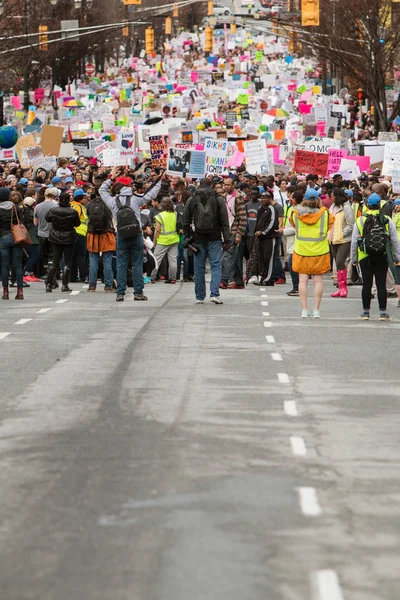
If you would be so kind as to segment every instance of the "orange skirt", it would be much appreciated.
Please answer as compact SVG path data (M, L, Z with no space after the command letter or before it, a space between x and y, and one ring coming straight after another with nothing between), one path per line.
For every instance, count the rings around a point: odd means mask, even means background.
M88 233L87 238L87 251L96 253L112 251L116 251L116 238L114 232L110 232L102 234L96 234Z
M331 267L330 254L328 253L324 255L308 257L297 255L294 251L293 255L292 264L293 271L294 271L300 274L317 275L321 275L329 271Z

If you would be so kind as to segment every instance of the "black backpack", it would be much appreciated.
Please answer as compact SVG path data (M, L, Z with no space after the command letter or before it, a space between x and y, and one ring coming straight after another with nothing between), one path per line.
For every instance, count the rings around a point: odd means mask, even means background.
M90 203L89 225L93 233L98 234L102 234L107 224L107 217L105 205L101 198L96 198Z
M365 220L363 228L362 243L362 250L370 256L382 256L386 251L386 246L388 238L385 225L385 219L382 214L376 215L369 214Z
M117 211L117 234L120 239L135 238L141 234L141 226L133 210L130 205L131 204L131 200L130 196L126 196L126 202L123 206L118 196L116 199Z
M195 231L201 234L205 234L206 235L212 233L215 229L217 224L216 221L215 207L216 201L215 195L208 193L204 194L198 189L194 197L194 221Z

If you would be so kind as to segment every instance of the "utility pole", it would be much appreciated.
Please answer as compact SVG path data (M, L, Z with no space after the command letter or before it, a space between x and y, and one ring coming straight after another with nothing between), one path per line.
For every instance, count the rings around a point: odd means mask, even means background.
M25 63L23 79L23 87L24 95L23 106L25 111L28 112L30 102L29 97L29 84L30 66L31 62L29 54L29 49L28 51L28 55ZM29 28L28 23L28 0L24 0L24 5L23 3L24 11L23 17L24 21L24 32L28 39Z

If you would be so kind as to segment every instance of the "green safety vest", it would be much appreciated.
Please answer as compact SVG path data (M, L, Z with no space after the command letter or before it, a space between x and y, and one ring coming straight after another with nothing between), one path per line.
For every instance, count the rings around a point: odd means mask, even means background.
M321 256L329 253L329 243L327 235L328 234L329 216L328 211L324 209L318 221L312 225L306 224L299 218L298 213L294 210L293 219L295 226L295 232L294 251L297 255L306 257Z
M367 203L365 203L363 207L362 214L371 214L377 212L375 211L370 210ZM383 206L388 202L386 200L381 200L380 203L380 207L382 210Z
M157 243L164 246L171 245L177 243L179 243L180 239L179 235L176 230L177 226L177 220L175 212L171 212L163 211L156 216L155 219L161 226L161 230L159 235L157 239Z
M400 242L400 212L397 213L393 213L391 218L394 223L396 227L397 235Z
M290 216L293 210L293 206L291 205L285 205L284 207L284 211L283 226L286 226L288 222Z

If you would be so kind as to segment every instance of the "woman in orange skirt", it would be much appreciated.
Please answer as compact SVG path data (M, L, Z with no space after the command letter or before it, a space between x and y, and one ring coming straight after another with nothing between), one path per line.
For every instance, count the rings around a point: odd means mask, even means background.
M313 275L314 287L314 303L313 318L321 318L319 309L323 292L323 274L330 270L330 254L328 234L334 223L334 217L330 215L326 208L320 205L319 194L315 189L309 188L301 205L294 208L289 220L295 229L295 238L292 269L299 274L299 294L302 306L302 318L309 317L307 296L309 275Z

